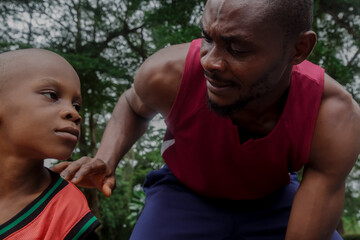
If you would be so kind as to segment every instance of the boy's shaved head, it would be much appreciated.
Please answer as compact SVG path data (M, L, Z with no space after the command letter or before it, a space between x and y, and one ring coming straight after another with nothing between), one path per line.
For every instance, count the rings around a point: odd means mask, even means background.
M5 65L0 59L0 91L2 86L3 83L2 83L4 79L5 69Z
M0 54L0 94L6 88L9 82L16 81L19 77L23 78L37 71L43 67L46 68L48 61L58 61L64 64L70 65L64 58L57 54L53 52L47 50L41 49L23 49L12 51L5 52Z

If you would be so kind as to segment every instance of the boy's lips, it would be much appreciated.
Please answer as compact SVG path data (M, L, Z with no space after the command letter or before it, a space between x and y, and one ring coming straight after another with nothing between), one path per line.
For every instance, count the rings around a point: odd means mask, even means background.
M59 129L55 130L55 132L59 133L63 133L70 134L76 137L77 138L78 138L80 133L78 129L71 127L66 127Z

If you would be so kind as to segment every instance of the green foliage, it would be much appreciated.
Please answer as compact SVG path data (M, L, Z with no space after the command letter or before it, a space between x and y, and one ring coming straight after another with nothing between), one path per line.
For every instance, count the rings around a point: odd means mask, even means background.
M116 174L117 188L113 192L111 197L107 198L101 195L99 200L100 214L101 227L100 231L101 239L113 240L122 239L129 239L131 228L127 217L130 213L129 204L131 197L132 186L127 179L124 178L124 169L118 168L116 170Z
M310 58L310 60L321 65L326 69L327 73L340 83L345 86L348 91L352 94L355 99L359 101L359 87L355 81L360 79L360 19L359 15L360 9L360 4L358 1L346 0L347 1L339 0L331 1L319 0L315 0L315 18L313 26L314 30L318 35L318 42Z
M345 235L343 236L343 240L360 240L360 234L356 234L352 235Z
M202 0L184 0L180 1L174 0L171 1L167 0L158 0L155 8L151 11L147 12L144 19L147 26L152 31L152 35L155 41L154 42L156 49L162 48L169 45L177 44L191 41L192 39L199 38L201 35L199 24L200 19L203 8L206 1Z
M130 214L128 215L127 220L129 221L129 225L132 227L134 227L137 220L144 206L145 202L145 193L141 190L137 189L134 189L133 192L133 196L129 205Z
M352 172L347 179L347 184L345 202L345 207L343 217L344 221L345 231L351 233L360 233L360 227L359 223L360 219L360 211L359 213L360 205L360 190L359 186L360 168L360 163L358 160L353 169Z
M360 79L360 19L359 15L360 11L360 2L349 0L337 0L331 1L319 0L315 0L316 9L315 14L314 29L318 34L318 42L310 58L312 61L321 65L326 69L327 73L340 83L351 93L355 100L359 101L359 86L358 82ZM359 213L360 205L360 193L358 185L360 179L359 162L357 162L347 181L346 195L344 207L343 222L345 233L360 233L360 227L359 223L360 217ZM349 236L345 239L356 239Z
M343 216L342 218L345 229L344 228L345 233L350 234L355 234L360 233L360 227L358 223L358 221L355 216Z

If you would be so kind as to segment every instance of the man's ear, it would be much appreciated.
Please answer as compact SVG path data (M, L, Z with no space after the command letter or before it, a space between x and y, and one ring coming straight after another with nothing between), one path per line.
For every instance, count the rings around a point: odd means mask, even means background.
M311 53L316 43L317 39L316 33L312 31L308 31L299 35L295 42L293 52L291 65L296 65L304 61Z

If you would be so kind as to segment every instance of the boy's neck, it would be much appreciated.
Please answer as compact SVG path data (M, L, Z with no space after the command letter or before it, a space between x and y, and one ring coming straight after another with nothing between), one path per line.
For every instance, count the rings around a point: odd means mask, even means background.
M38 161L34 162L28 159L21 162L14 161L10 161L6 163L0 160L1 165L0 172L0 206L1 212L0 221L0 225L9 220L18 213L41 194L51 182L51 177L49 172L43 165L43 161Z

